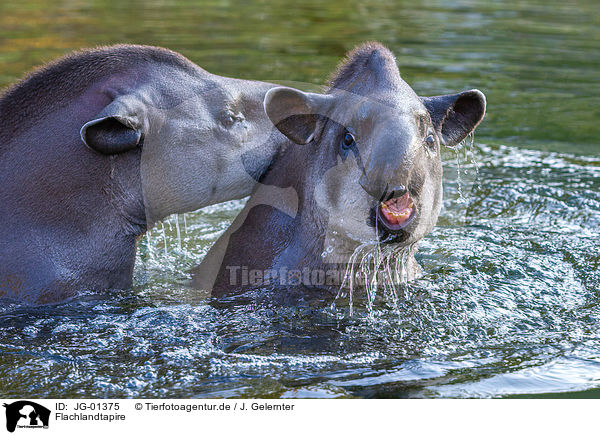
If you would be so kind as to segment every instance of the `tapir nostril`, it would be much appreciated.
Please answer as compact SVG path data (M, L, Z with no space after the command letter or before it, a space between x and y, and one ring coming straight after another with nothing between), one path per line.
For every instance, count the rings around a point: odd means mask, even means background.
M391 189L390 188L389 192L382 201L386 201L395 198L401 197L405 195L407 191L406 187L403 185L398 185Z

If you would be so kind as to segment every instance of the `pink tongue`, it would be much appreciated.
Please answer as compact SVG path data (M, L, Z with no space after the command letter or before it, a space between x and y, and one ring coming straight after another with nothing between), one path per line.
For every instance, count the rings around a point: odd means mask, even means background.
M399 198L394 198L381 204L380 209L383 216L391 225L401 225L409 219L411 215L413 207L413 203L410 195L407 193Z

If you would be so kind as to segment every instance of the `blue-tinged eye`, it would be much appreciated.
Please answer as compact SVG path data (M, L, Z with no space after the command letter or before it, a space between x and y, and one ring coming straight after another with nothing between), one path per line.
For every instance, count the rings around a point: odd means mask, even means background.
M347 132L346 132L342 141L342 147L347 150L348 149L352 147L355 143L355 139L353 135L351 133Z

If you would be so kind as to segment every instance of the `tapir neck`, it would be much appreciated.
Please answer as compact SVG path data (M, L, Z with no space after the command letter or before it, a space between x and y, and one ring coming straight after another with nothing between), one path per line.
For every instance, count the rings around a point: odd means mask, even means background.
M262 274L272 270L280 277L289 273L293 274L298 271L308 276L313 272L322 273L332 270L345 269L348 256L343 258L341 262L331 262L324 257L328 217L327 211L317 205L313 183L309 183L311 174L298 164L306 159L312 150L295 145L290 147L274 164L257 187L243 210L223 237L219 239L199 269L196 270L194 281L197 287L203 287L205 283L201 276L215 273L211 268L219 271L213 286L213 295L236 292L246 285L238 271ZM336 279L330 286L317 285L327 293L336 292L340 281ZM341 245L332 248L337 252L344 251ZM284 278L282 282L284 287L290 287ZM314 287L311 282L304 282L306 286ZM222 255L222 261L214 260Z
M107 189L108 203L113 210L116 218L123 222L119 225L123 232L129 235L138 236L142 235L147 229L146 213L145 208L140 170L141 150L138 150L119 155L119 154L109 157L110 161L110 180L109 189Z
M74 295L83 289L94 290L130 288L135 257L136 238L145 231L145 216L139 169L139 151L106 157L87 149L75 134L77 128L70 128L59 140L54 137L37 143L25 134L17 138L4 149L0 161L0 182L4 188L0 195L0 220L5 228L3 241L0 245L0 256L5 259L0 266L0 296L13 297L33 303L50 303ZM5 289L2 284L9 279L28 291L25 296L10 287ZM44 156L44 164L40 164L40 155ZM20 168L16 173L11 167Z
M260 214L266 228L281 228L274 237L270 236L272 248L268 255L273 257L271 262L273 267L319 267L321 263L321 255L323 251L326 231L327 212L317 205L315 198L314 185L307 179L311 176L298 163L306 160L310 152L307 146L292 145L273 166L254 193L249 205L255 212ZM245 230L264 234L251 218Z

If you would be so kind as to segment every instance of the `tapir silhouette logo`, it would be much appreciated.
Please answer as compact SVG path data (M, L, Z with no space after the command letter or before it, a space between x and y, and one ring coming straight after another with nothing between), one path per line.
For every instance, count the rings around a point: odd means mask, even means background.
M49 420L51 411L43 406L31 401L23 401L25 400L2 405L6 408L6 425L8 432L14 432L17 427L30 428L42 427L47 428L49 424Z

